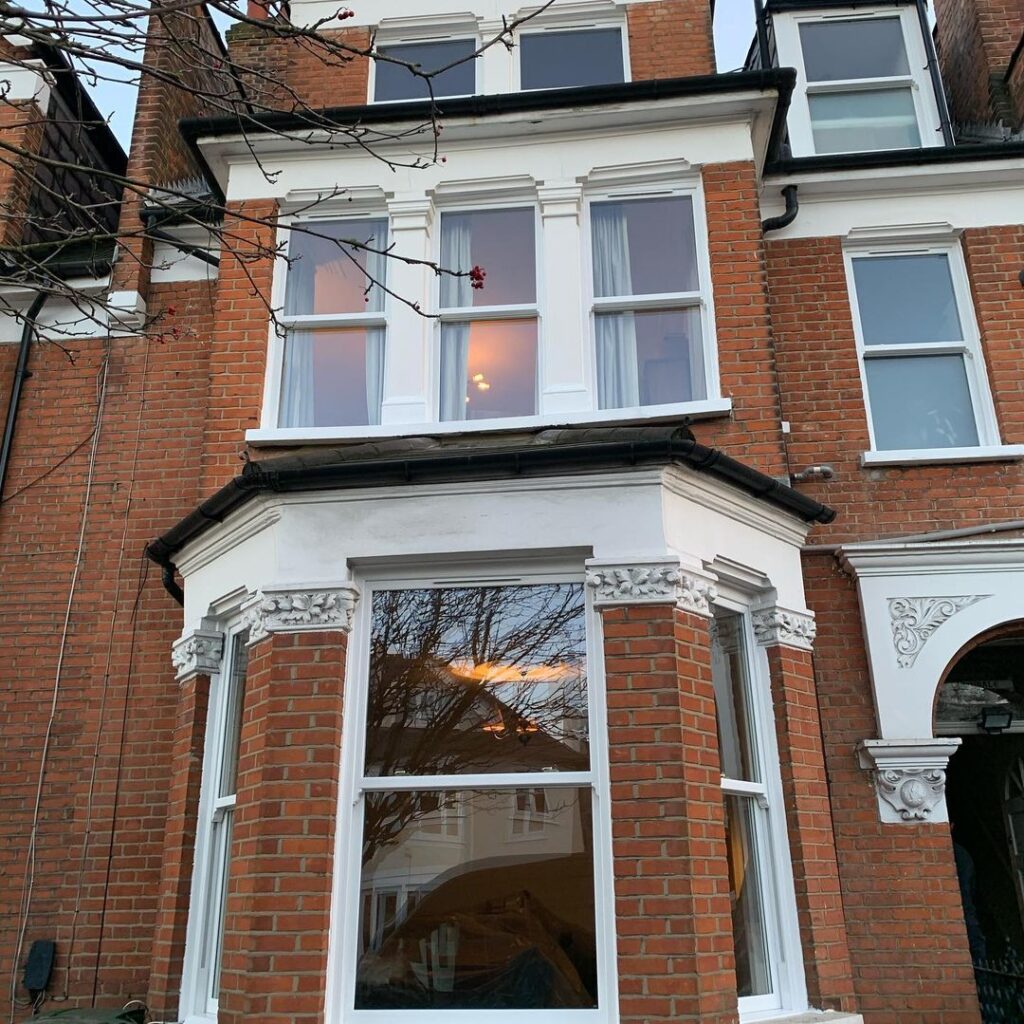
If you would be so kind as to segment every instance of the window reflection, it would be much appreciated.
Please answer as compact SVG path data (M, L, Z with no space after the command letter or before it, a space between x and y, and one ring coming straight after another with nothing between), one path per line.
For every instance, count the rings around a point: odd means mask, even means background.
M589 767L585 641L584 593L581 584L542 585L384 591L375 593L373 601L365 771L370 776L483 773L557 770L586 771Z
M597 1007L591 790L553 786L540 790L491 789L454 792L389 792L369 794L365 799L356 1009L534 1009ZM524 802L544 808L544 830L524 845L511 825L520 818L524 792L531 794ZM448 828L443 843L436 834L446 816L459 823Z

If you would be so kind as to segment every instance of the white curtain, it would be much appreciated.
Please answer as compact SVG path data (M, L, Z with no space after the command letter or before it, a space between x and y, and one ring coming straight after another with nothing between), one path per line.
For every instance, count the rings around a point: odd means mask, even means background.
M281 427L298 427L315 425L314 393L314 334L307 330L292 330L286 335L279 421Z
M640 405L639 377L634 313L616 313L596 315L596 345L599 406L603 409L631 407ZM592 208L595 295L600 296L628 296L634 294L631 278L628 227L625 207L620 204L599 204Z
M444 421L466 420L470 323L446 323L441 328L440 417ZM444 214L442 218L441 265L444 269L466 272L472 268L472 223L469 214ZM441 308L467 308L473 304L472 284L469 278L443 275L441 281Z
M378 425L381 421L381 409L383 400L385 355L385 332L383 328L369 328L366 337L366 396L368 416L367 423L371 425Z

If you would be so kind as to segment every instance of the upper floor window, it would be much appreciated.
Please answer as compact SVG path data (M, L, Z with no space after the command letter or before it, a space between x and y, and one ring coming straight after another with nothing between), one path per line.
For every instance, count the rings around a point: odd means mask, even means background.
M798 89L789 123L791 145L795 156L906 149L942 144L937 98L927 71L928 56L914 7L853 10L843 16L831 13L777 14L774 19L780 63L798 66Z
M472 95L477 91L476 84L477 65L474 56L478 44L473 38L397 44L379 47L381 53L402 63L380 60L374 61L374 99L379 102L430 98L431 92L436 97ZM414 74L406 65L411 65L426 73L434 73L429 81L420 75Z
M601 410L682 403L707 397L704 345L704 300L699 269L692 197L679 195L593 202L590 209L593 273L593 301L598 400Z
M966 276L958 250L949 247L908 252L885 250L850 254L849 267L873 448L878 451L913 451L971 448L995 443L994 420Z
M441 217L440 266L466 275L475 267L487 268L484 288L476 288L469 276L444 275L441 280L440 420L451 421L533 416L537 411L537 369L538 327L535 208L519 208L444 212Z
M520 83L523 90L584 86L625 82L625 68L622 28L615 27L536 32L524 32L520 39Z
M278 424L283 427L353 426L379 423L383 394L386 321L385 304L387 221L380 218L329 222L310 222L290 232L283 321L286 325Z

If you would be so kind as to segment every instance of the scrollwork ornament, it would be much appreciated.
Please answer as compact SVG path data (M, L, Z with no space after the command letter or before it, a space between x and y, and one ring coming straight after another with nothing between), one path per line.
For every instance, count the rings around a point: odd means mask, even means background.
M257 595L248 605L245 616L251 646L272 633L289 633L327 630L348 632L351 628L353 615L358 593L352 586L319 590L273 591Z
M944 623L964 609L986 599L992 595L962 595L952 596L890 598L888 602L898 666L903 669L911 668L927 642Z
M224 642L223 634L214 630L198 630L184 636L175 643L172 649L172 661L178 681L181 682L196 675L218 672L223 654Z
M666 564L600 567L588 569L585 583L595 591L595 604L600 605L642 603L664 601L674 603L681 577L678 567Z
M709 580L683 572L681 576L678 605L682 609L701 616L710 617L712 613L712 605L718 597L717 587Z
M938 768L884 768L876 772L876 783L879 795L896 813L901 820L907 822L928 820L934 808L943 799L946 781L946 772Z
M813 615L774 607L755 612L753 616L753 628L757 642L763 646L783 645L811 651L816 637L816 624Z

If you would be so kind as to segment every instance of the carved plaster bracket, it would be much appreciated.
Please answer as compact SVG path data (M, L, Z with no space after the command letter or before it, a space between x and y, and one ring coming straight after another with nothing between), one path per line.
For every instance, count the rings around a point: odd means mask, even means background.
M943 822L948 820L945 798L946 775L949 759L961 744L961 739L957 737L937 739L897 740L864 740L859 744L858 753L861 767L872 772L878 800L880 818L883 823Z
M888 598L888 605L892 626L893 643L897 653L898 666L902 669L911 668L927 642L944 623L964 609L993 595L963 595L961 596L909 597Z
M591 562L587 564L586 583L594 592L595 607L606 607L641 604L672 603L685 610L708 617L712 614L711 605L718 596L713 577L682 566L677 560L639 560L628 564Z
M256 643L273 633L288 633L330 631L349 632L359 594L357 587L348 584L336 587L264 588L242 606L243 615L249 632L249 646Z
M816 633L816 625L814 614L809 611L795 611L776 606L755 611L752 616L755 637L759 645L767 647L774 646L787 646L807 651L812 651Z
M183 634L172 646L172 662L175 669L177 681L181 684L198 675L209 675L219 671L224 649L224 635L221 631L210 628L202 628Z

